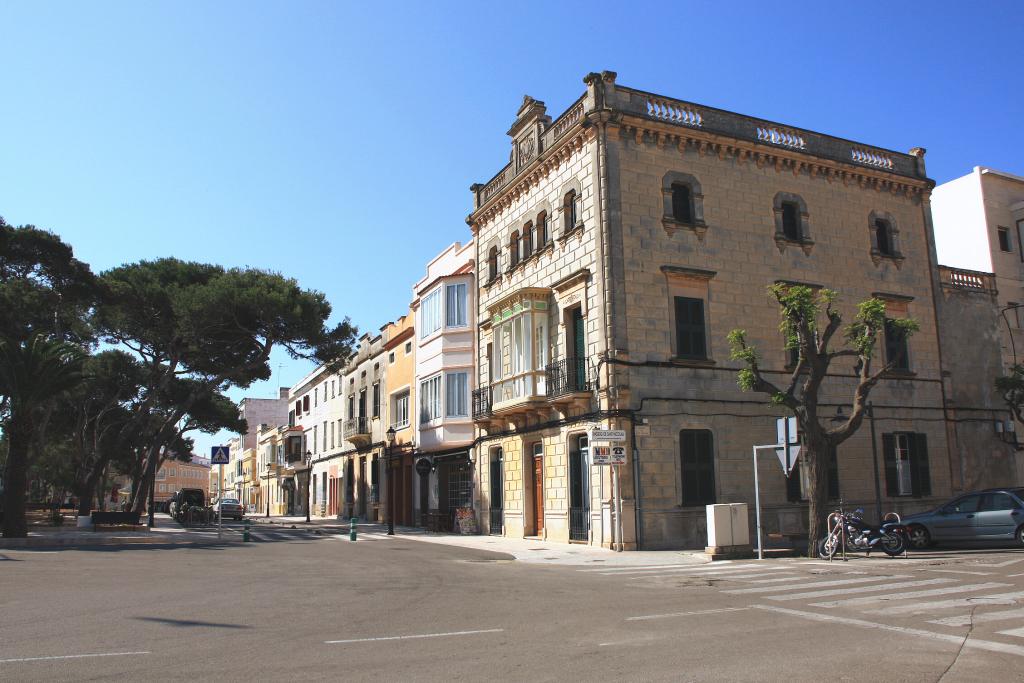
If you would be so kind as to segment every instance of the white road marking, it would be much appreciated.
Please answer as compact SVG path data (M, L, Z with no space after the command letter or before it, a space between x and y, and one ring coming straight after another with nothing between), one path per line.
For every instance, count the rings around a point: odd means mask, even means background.
M21 658L0 659L0 664L5 663L32 662L37 661L65 660L70 659L121 656L147 655L152 653L147 651L141 652L127 652L105 653L82 654L74 655L52 656Z
M739 580L745 582L750 579L767 576L780 577L779 571L748 573L744 571L735 574L731 574L724 578L731 580ZM789 570L784 570L781 574L786 574L785 577L769 579L770 582L785 581L791 581L796 579L795 575L789 573ZM754 583L758 583L762 581L750 581Z
M953 582L956 579L939 578L935 579L887 583L865 586L856 586L847 588L805 592L793 594L774 596L769 596L768 599L776 601L782 601L826 597L839 595L856 594L873 591L915 587Z
M477 630L424 634L382 637L375 637L355 639L323 641L326 644L346 644L368 642L432 638L503 632L505 629L486 629L484 630Z
M888 576L865 577L837 580L821 581L793 584L785 587L775 586L725 590L724 593L733 594L763 593L781 590L794 590L806 588L813 588L854 584L865 583L885 579L899 579L910 578L906 575L886 575Z
M975 566L982 567L998 568L1005 567L1024 561L1024 558L1019 558L997 563L975 563Z
M916 636L949 643L967 649L976 649L1011 654L1024 657L1024 647L991 641L980 640L972 638L966 639L960 636L874 622L863 620L811 612L807 612L766 605L752 605L756 608L815 621L837 623L864 628L881 630Z
M961 570L950 570L936 569L922 568L917 571L929 571L937 573L950 573L983 576L988 576L992 575L992 572L980 572Z
M791 576L785 576L774 578L768 579L764 579L752 580L748 583L759 584L777 583L782 582L791 581L795 580L795 577L790 575Z
M1024 628L1018 628L1014 629L999 631L998 630L998 634L1024 638Z
M1016 601L1024 596L1024 591L1008 593L972 597L894 606L871 611L876 614L895 614L920 613L955 608L968 608L978 605L1014 605Z
M1018 573L1016 574L1012 574L1008 575L1008 578L1011 578L1024 576L1024 573Z
M627 577L631 580L642 579L652 576L675 576L683 578L702 578L706 577L719 578L728 578L739 575L746 575L750 573L751 569L732 569L728 570L722 569L723 570L700 572L701 573L673 570L667 570L659 572L645 572L641 574L637 574ZM781 569L771 573L776 575L786 570ZM756 575L766 575L762 571Z
M718 561L711 564L695 564L691 565L679 564L639 565L634 566L614 567L602 567L576 570L580 572L617 572L638 570L651 569L661 569L669 567L681 567L690 566L695 569L708 568L727 565L731 565L732 561ZM742 565L745 566L758 566L756 565Z
M955 586L951 587L921 591L903 592L817 603L811 605L817 607L854 607L879 602L898 601L916 599L956 593L982 591L1011 585L1003 583L981 583ZM916 603L924 606L930 603Z
M973 623L983 623L1024 617L1024 608L1016 608L1014 609L982 613L973 615ZM930 623L949 626L969 626L972 622L972 617L969 615L961 615L928 621Z
M625 621L634 621L649 620L701 615L722 613L739 611L743 611L749 609L749 607L732 607L730 608L722 608L683 612L628 617Z
M723 567L719 567L717 563L714 565L704 565L696 567L681 565L665 565L657 567L639 569L635 568L625 568L617 570L604 569L599 572L606 575L617 575L640 574L663 571L690 572L697 574L700 573L715 573L745 570L752 571L756 568L759 569L769 569L769 567L753 564L734 565ZM780 566L776 571L782 569ZM592 571L590 570L580 570L583 571Z

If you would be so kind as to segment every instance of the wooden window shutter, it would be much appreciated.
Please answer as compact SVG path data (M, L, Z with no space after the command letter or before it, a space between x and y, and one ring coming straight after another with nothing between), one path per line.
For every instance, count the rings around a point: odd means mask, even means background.
M931 496L930 477L926 438L925 434L918 433L909 435L911 476L912 480L912 493L914 497Z
M887 496L892 497L898 496L899 491L895 447L895 435L890 433L882 435L883 443L883 454L885 471L886 487Z

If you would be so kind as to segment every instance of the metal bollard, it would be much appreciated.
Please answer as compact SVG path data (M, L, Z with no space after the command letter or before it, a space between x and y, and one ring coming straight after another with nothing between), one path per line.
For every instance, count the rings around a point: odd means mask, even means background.
M243 542L250 542L250 525L251 523L249 519L245 519L244 522L243 538Z
M350 520L350 531L349 535L350 537L350 541L357 541L357 517L352 517Z

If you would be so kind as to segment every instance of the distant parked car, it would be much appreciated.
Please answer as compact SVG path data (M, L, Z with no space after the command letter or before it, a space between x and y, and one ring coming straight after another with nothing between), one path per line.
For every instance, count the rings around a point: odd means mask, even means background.
M226 498L216 504L215 509L220 511L221 517L231 517L237 520L242 521L244 514L244 509L240 502L236 499Z
M908 527L911 545L915 548L925 548L935 543L991 541L1014 541L1024 547L1024 488L997 488L963 494L933 510L904 517L902 521Z
M179 512L185 505L201 507L205 507L205 494L202 489L194 488L184 488L175 492L171 498L169 504L169 513L176 518L179 516Z

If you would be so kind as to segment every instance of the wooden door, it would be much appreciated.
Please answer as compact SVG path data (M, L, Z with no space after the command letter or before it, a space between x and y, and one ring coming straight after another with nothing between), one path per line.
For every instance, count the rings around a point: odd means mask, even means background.
M533 459L533 478L534 490L533 494L534 502L535 531L536 535L541 535L544 527L544 497L543 455L535 455Z

